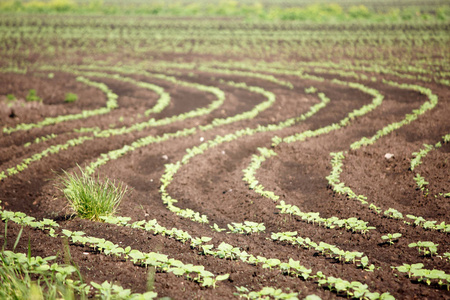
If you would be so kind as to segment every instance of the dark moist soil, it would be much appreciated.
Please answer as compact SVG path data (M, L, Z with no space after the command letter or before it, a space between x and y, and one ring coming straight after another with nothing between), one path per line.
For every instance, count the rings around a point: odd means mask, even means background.
M350 144L365 136L369 137L388 124L401 120L428 99L416 92L373 82L362 82L386 95L382 106L355 121L349 126L325 135L290 144L282 144L275 148L277 155L263 163L255 176L265 188L274 192L287 203L297 205L303 212L319 212L322 217L359 218L377 228L364 235L337 229L329 229L305 222L298 218L280 214L274 202L255 193L242 179L242 170L247 168L258 147L270 147L273 135L284 137L307 130L314 130L339 121L352 111L370 103L372 97L360 91L327 82L318 82L287 76L278 76L295 84L293 90L259 79L223 75L224 79L261 87L277 95L277 102L255 118L219 127L184 138L173 139L141 148L99 168L99 174L124 183L131 189L120 206L119 216L131 216L133 221L157 219L162 226L186 230L194 237L209 236L216 247L223 241L255 255L283 259L293 258L314 272L322 271L325 275L366 283L371 291L388 292L400 299L450 299L450 293L436 284L427 285L410 279L390 267L422 262L427 269L438 269L450 274L450 262L440 256L424 257L407 244L419 241L432 241L439 244L438 253L450 252L450 239L448 234L407 225L402 221L387 218L370 210L356 201L334 193L325 178L331 171L330 152L346 151L341 180L358 194L366 195L369 202L384 209L393 208L401 212L440 222L449 222L450 201L438 193L450 192L449 143L429 153L414 171L409 170L412 153L420 150L424 144L434 144L450 131L449 88L435 84L417 83L431 89L440 98L437 107L410 124L379 140L373 145L350 151ZM40 231L25 228L16 250L26 253L30 241L32 256L58 255L58 263L74 262L79 268L85 282L109 280L137 292L144 292L151 288L161 297L166 296L176 299L234 299L235 287L244 286L251 290L259 290L267 285L298 293L300 298L314 293L324 299L333 299L342 296L317 285L313 280L305 281L287 276L277 271L233 261L201 255L190 246L163 236L156 236L140 230L67 217L71 212L56 184L61 170L76 171L77 165L84 166L108 151L120 148L144 136L162 134L209 123L215 118L225 118L248 110L266 100L262 95L229 86L211 78L211 74L194 71L195 77L179 76L184 80L220 87L227 97L223 106L208 115L124 135L95 139L33 163L24 172L0 181L1 206L6 210L21 211L37 218L47 217L57 220L62 228L85 231L88 236L101 237L121 245L147 252L160 252L187 264L202 265L215 274L230 273L230 278L214 288L204 288L194 282L177 277L170 273L158 273L122 259L103 255L85 246L70 244L70 260L63 239L51 238ZM75 76L57 71L52 79L40 72L22 74L0 73L0 95L13 94L20 100L10 108L5 97L1 97L0 122L2 127L41 121L46 117L73 113L104 106L107 98L98 90L75 81ZM153 106L159 98L155 93L117 80L96 77L91 79L106 83L118 95L120 108L108 114L0 136L0 159L1 171L19 164L22 160L47 148L87 134L74 133L74 129L84 127L121 127L144 121L143 112ZM265 223L266 232L249 236L214 232L210 227L181 218L168 211L159 194L160 178L164 171L164 164L176 162L182 158L187 149L220 135L231 133L243 128L277 123L304 113L320 100L315 95L305 94L304 89L313 85L330 98L332 102L311 118L292 127L274 132L260 133L223 144L191 159L190 163L181 167L167 190L181 208L189 208L208 216L210 223L226 229L228 223L249 221ZM299 236L335 245L344 250L363 252L377 268L372 272L363 271L352 264L344 264L320 255L314 250L301 249L282 242L270 242L270 233L296 230ZM135 76L133 78L162 86L172 97L170 106L153 118L158 119L175 115L205 106L214 101L214 96L191 88L177 86L157 79ZM21 227L8 222L7 249L12 249ZM427 195L417 189L413 177L419 172L429 183ZM45 100L41 103L29 103L24 99L32 87ZM393 246L382 242L381 235L400 232L402 236ZM24 148L24 144L54 132L59 137ZM68 104L63 101L66 92L77 93L80 101ZM4 243L5 225L0 226L0 244ZM386 152L394 154L393 158L385 159Z

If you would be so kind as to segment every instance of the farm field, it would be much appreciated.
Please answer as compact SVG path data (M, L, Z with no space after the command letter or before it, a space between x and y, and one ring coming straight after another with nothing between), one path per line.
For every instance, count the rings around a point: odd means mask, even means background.
M270 1L263 1L261 6L244 5L222 14L221 10L183 15L176 5L153 15L133 11L128 14L110 13L117 3L111 0L108 10L44 13L31 4L18 9L0 5L0 193L2 260L0 298L12 297L14 289L30 293L15 296L20 299L41 293L36 285L39 280L49 298L96 297L107 299L332 299L450 299L450 51L450 9L441 1L415 1L416 8L403 8L404 0L393 11L372 0L359 7L351 1L292 9L290 0L277 10L263 11ZM128 188L115 214L97 220L81 219L70 206L60 180L70 174L84 174L95 180L109 180ZM7 272L12 268L25 285L19 290ZM305 11L317 13L317 19L303 19Z

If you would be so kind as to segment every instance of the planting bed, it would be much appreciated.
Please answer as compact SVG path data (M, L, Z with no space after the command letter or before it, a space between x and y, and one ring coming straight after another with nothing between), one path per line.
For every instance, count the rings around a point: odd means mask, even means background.
M15 251L43 257L57 255L56 262L77 265L85 283L109 281L139 294L149 290L174 299L233 299L271 287L301 299L313 294L325 299L344 297L371 299L450 299L450 160L449 46L448 23L373 25L324 25L296 23L247 23L237 20L156 20L142 18L140 26L130 17L111 19L100 17L53 17L10 15L0 20L0 29L11 34L0 37L2 48L0 83L0 196L3 222L0 227L0 238L11 251L19 234L20 238ZM107 219L105 223L83 220L74 215L57 184L64 171L79 173L79 168L124 183L130 188L116 214L129 219ZM77 231L146 253L161 253L184 264L162 261L150 264L136 254L109 254L93 240L77 241L69 231ZM54 233L6 212L23 212L37 220L49 219L58 223ZM428 241L438 244L437 248L415 247L410 244ZM69 104L63 100L68 92L77 94L78 100ZM32 88L43 101L26 101ZM192 271L189 265L200 266L213 274ZM408 272L408 266L420 263L424 266Z

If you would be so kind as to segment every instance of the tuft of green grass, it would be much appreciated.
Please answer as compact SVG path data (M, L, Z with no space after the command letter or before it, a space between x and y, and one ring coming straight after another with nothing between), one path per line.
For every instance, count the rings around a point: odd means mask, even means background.
M99 176L95 177L86 173L80 168L81 175L74 174L70 174L64 171L64 176L60 177L60 188L63 192L70 205L79 217L82 218L96 221L100 221L100 216L110 216L114 215L127 191L127 187L120 183L116 185L114 181L112 181L108 178L102 181Z
M68 92L70 93L66 93L64 101L67 103L70 103L74 102L78 100L78 96L76 94L72 93Z
M15 95L11 94L7 94L6 97L9 101L15 101L16 99Z
M40 98L37 94L35 89L30 89L28 95L26 97L26 101L33 102L33 101L42 102L42 98Z

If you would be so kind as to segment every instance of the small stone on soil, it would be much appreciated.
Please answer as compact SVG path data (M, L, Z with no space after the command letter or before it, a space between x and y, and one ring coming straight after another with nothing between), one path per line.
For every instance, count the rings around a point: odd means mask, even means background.
M390 159L394 157L394 154L390 153L386 153L385 156L385 158L389 160Z

